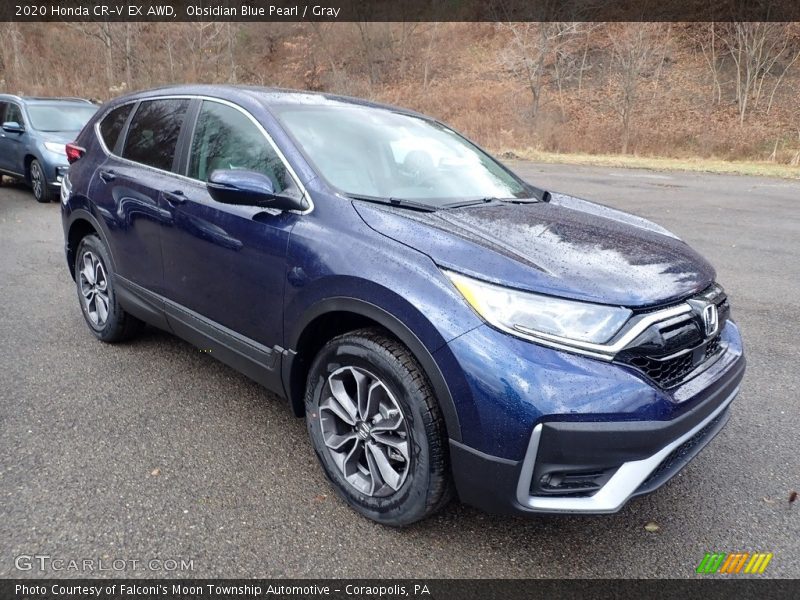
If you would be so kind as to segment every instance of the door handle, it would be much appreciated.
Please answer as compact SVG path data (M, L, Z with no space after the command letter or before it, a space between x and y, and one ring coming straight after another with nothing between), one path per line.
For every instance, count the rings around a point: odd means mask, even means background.
M182 204L186 202L187 198L181 190L177 190L172 192L162 191L163 196L169 204L173 205Z
M100 179L106 183L108 183L116 179L116 173L112 170L100 170L99 175Z

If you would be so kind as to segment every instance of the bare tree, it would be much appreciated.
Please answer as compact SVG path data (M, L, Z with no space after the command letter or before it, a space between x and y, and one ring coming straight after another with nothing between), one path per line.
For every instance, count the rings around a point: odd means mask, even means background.
M800 148L794 154L790 160L790 165L795 166L800 165ZM796 131L797 135L798 146L800 146L800 126L798 126Z
M564 96L564 87L576 77L580 80L587 65L588 41L581 47L580 42L585 32L594 26L576 22L554 22L503 23L499 26L510 34L508 43L500 56L501 64L511 71L514 75L524 80L531 95L531 117L535 122L543 102L544 93L549 85L554 84L560 109L563 116L565 111Z
M566 118L564 93L566 87L577 78L579 89L582 82L583 72L586 68L586 61L588 48L585 44L580 47L580 40L586 37L583 33L594 28L594 24L574 22L567 23L553 23L555 42L553 46L552 67L552 79L557 89L559 106L562 118Z
M0 65L2 65L2 76L0 79L4 80L6 85L15 85L23 72L25 67L24 63L25 55L22 49L22 35L17 24L12 22L0 23Z
M583 34L583 42L581 52L581 56L580 65L578 69L578 80L577 85L578 91L582 91L584 74L592 68L592 65L588 62L590 43L592 39L592 35L597 29L600 24L594 23L582 23L581 27Z
M661 23L628 23L612 36L613 50L612 62L616 69L615 77L618 81L618 91L615 101L615 107L621 119L622 130L621 137L621 152L628 153L633 119L639 97L640 87L644 76L649 75L655 70L658 56L658 50L664 42Z
M364 66L367 72L371 87L383 82L388 67L395 55L397 40L392 32L392 23L378 22L357 21L356 25L363 54Z
M95 23L68 23L67 25L77 30L86 38L95 40L100 42L102 48L104 60L106 84L106 89L111 89L116 85L114 55L116 46L112 28L114 26L109 22L99 22Z
M234 24L230 22L225 22L225 42L228 59L228 66L229 70L228 81L231 83L237 83L238 79L237 74L237 64L235 51L236 45L236 29L234 29Z
M134 47L135 28L138 29L138 24L127 22L125 24L125 39L124 58L126 82L129 89L133 87L133 77Z
M433 22L430 26L427 32L428 38L428 42L423 61L423 88L427 88L431 80L430 72L431 70L431 65L434 53L434 48L438 38L437 34L440 23L438 22Z
M790 24L784 23L752 22L735 22L727 25L721 38L735 66L736 100L739 112L739 121L742 125L749 111L757 107L764 94L766 80L773 76L773 71L780 70L780 75L775 79L769 103L768 111L776 91L787 71L800 57L800 49L793 45L789 30Z
M400 78L404 77L406 73L406 65L409 52L410 42L419 24L418 22L407 22L403 21L398 28L398 32L394 46L399 47L400 55L400 62L398 72Z
M551 23L538 23L527 22L523 23L503 23L503 27L510 35L510 41L505 51L501 56L502 61L515 75L524 79L531 96L531 118L535 121L538 115L544 83L544 76L545 66L552 47Z
M708 39L703 35L699 36L698 41L703 55L712 77L713 89L712 98L718 105L722 100L722 86L721 81L725 58L720 56L719 47L720 43L717 33L717 25L714 21L708 24Z

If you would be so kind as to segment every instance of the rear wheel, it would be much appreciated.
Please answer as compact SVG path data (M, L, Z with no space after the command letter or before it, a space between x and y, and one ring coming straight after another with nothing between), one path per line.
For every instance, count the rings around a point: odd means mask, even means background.
M43 169L38 160L34 159L31 163L29 169L31 187L36 200L41 203L47 203L51 201L52 194Z
M318 354L309 373L306 397L306 420L313 446L325 472L338 494L362 515L386 525L403 526L425 518L446 504L452 494L446 450L447 438L440 410L423 371L407 348L378 329L364 329L332 339Z
M76 252L75 273L77 292L83 315L93 334L100 340L111 343L130 339L142 330L144 323L126 312L118 303L113 285L113 279L107 250L98 236L91 233L82 239Z

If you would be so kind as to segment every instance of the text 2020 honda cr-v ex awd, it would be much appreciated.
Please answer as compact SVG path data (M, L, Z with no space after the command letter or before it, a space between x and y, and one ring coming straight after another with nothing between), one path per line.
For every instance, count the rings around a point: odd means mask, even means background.
M444 124L412 112L349 98L260 88L194 86L157 89L116 99L101 108L67 150L72 165L61 191L67 261L90 332L107 343L129 339L147 323L175 333L286 398L295 414L305 417L312 445L335 491L358 512L381 523L402 526L430 515L457 493L462 501L497 513L607 513L617 511L630 497L653 491L676 473L724 427L745 368L740 336L712 266L682 241L649 221L579 199L534 188Z

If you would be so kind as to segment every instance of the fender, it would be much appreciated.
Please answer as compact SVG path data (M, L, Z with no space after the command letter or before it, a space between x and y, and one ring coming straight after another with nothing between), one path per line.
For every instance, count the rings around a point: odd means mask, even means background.
M76 248L69 248L69 234L75 221L80 220L85 220L90 224L100 237L105 246L111 260L113 272L117 271L113 248L109 242L104 228L100 225L100 221L86 208L76 208L71 211L67 218L64 230L65 238L65 249L69 269L74 281L75 276L74 271L74 258L73 254Z
M453 399L445 379L438 365L432 355L438 348L428 349L413 331L395 316L376 305L359 299L346 297L333 297L318 302L308 309L287 339L290 343L288 348L296 348L302 334L313 320L327 313L345 311L371 319L386 329L408 347L427 375L435 393L445 421L449 438L456 441L461 441L461 430ZM302 414L303 406L294 406L297 402L291 389L292 369L297 354L286 352L282 362L282 376L286 393L296 414ZM447 343L443 339L442 346Z

